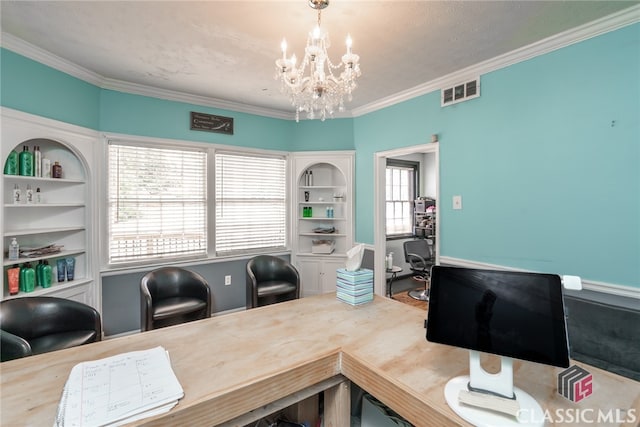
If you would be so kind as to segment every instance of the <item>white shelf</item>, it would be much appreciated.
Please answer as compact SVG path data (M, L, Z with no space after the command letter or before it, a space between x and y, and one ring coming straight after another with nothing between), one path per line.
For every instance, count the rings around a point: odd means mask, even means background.
M315 233L311 232L309 233L299 233L300 236L323 237L346 237L346 234L336 233Z
M344 201L334 201L331 200L327 201L307 201L309 202L301 201L300 200L299 205L322 205L333 204L331 205L338 204L343 204L346 202Z
M80 231L85 230L85 226L83 224L82 226L62 227L43 228L37 229L10 230L5 231L4 236L7 237L11 237L42 234L51 233L69 232L74 231Z
M75 269L76 279L70 282L53 283L51 287L44 289L38 286L34 292L20 292L17 297L48 295L75 300L99 308L100 304L99 284L95 279L95 258L98 245L93 240L93 200L96 189L90 170L94 159L98 159L99 136L94 132L82 129L59 122L53 122L29 115L16 114L2 110L3 121L1 159L5 160L12 149L21 153L23 145L31 148L36 145L40 147L41 156L50 160L53 165L57 161L62 167L62 178L27 176L3 174L1 180L4 193L0 209L4 210L1 245L4 252L2 262L5 271L13 265L28 263L34 265L44 260L54 264L56 259L76 257ZM12 238L16 238L21 248L45 247L54 244L62 247L60 252L31 257L23 256L15 261L8 260L5 255ZM39 193L40 203L13 203L12 190L16 185L25 196L25 187L31 187L35 201ZM5 287L0 295L2 300L12 298Z
M342 188L345 186L335 185L322 185L308 186L304 186L302 185L298 187L301 189L315 190L328 189L337 189Z
M83 254L85 251L81 249L74 250L65 250L55 253L48 254L36 257L22 257L17 260L9 260L5 258L3 262L3 266L11 266L17 264L22 264L28 262L32 262L57 258L70 257L68 256Z
M7 208L56 208L61 207L66 208L83 207L86 205L80 201L76 203L36 203L28 204L24 203L16 204L5 204L4 207Z
M343 221L344 219L345 218L332 217L334 218L322 217L301 217L298 219L303 220L309 220L313 221L315 220L332 221Z
M54 178L35 177L18 175L12 175L4 174L5 179L9 179L18 181L33 182L49 182L56 183L79 184L85 184L85 181L81 179Z
M347 254L343 253L334 252L330 254L320 254L308 252L300 252L299 251L298 256L319 257L329 257L344 258Z
M59 282L53 282L49 288L43 288L39 286L32 292L20 292L15 295L9 295L7 291L4 300L23 297L30 296L44 296L48 294L54 293L70 288L87 284L93 281L90 279L75 279L71 281Z

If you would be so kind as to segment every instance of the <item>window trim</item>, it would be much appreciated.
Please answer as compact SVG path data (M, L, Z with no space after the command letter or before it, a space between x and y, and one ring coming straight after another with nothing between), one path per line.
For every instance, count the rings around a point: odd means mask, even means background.
M414 172L414 181L413 185L414 191L413 198L409 200L410 206L410 221L412 224L414 220L413 203L420 193L420 172L421 162L419 161L397 159L391 158L387 158L385 168L385 175L388 167L394 167L411 168ZM413 225L409 233L402 233L386 234L386 218L385 216L385 237L387 241L404 239L415 236L414 235ZM387 203L386 196L386 187L385 190L385 212Z
M199 265L205 262L218 262L249 259L253 254L232 254L215 255L215 208L207 208L208 234L207 239L208 243L206 255L198 257L157 259L146 261L133 261L128 263L110 264L108 248L109 242L109 221L107 209L108 203L108 171L106 162L98 162L96 159L94 172L99 182L99 200L104 209L97 209L94 220L100 225L96 229L96 238L99 242L99 250L95 257L97 270L103 274L120 274L124 272L146 271L164 265L168 262L181 266ZM291 152L280 150L275 150L246 147L237 147L224 144L123 134L111 133L100 133L102 145L99 155L104 159L108 159L108 147L111 142L158 147L185 147L189 149L200 149L207 152L207 174L209 178L207 186L207 200L213 200L215 195L215 152L220 151L230 152L247 155L280 156L284 158L286 166L286 188L285 213L287 233L284 249L273 250L261 250L260 253L279 255L291 254L292 228L291 216L292 204L290 181L292 171Z

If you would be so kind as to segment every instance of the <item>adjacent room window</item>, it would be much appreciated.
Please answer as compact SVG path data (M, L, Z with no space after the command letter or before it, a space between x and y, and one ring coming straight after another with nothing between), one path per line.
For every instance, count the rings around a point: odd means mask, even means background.
M207 151L180 147L171 147L130 144L110 141L108 151L108 187L109 231L108 258L110 263L130 262L166 258L207 256L207 190L206 186L207 168Z
M418 162L413 162L389 159L387 162L386 173L386 233L387 237L399 237L413 234L413 216L412 207L417 193L418 171Z
M215 199L216 219L215 246L216 254L223 255L256 252L266 249L284 249L286 242L286 160L284 156L275 157L233 153L216 152L215 157Z

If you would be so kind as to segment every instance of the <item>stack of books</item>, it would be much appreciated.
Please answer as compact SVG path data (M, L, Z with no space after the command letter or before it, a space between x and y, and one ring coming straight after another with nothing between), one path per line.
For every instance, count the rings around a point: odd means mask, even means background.
M359 269L355 271L349 271L343 268L337 270L337 299L353 305L359 305L373 300L373 271L369 269Z

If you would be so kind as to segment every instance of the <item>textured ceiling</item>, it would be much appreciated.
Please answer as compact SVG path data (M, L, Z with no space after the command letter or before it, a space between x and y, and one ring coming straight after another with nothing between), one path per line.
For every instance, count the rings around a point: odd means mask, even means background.
M290 52L302 57L307 34L315 24L316 12L307 6L307 0L281 1L1 1L2 31L112 81L129 83L286 112L294 112L274 76L274 61L280 54L280 40L286 36ZM344 40L349 32L354 40L353 51L361 56L362 76L348 109L357 108L616 12L638 3L627 1L364 1L332 0L330 6L322 12L322 24L331 36L332 45L330 55L336 63L344 52Z

